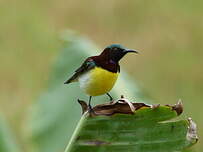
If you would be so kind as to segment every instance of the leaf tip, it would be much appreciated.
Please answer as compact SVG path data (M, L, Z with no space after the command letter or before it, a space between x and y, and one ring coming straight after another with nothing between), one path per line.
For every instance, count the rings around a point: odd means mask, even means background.
M81 106L82 110L82 114L83 114L88 110L88 106L86 102L79 99L78 98L78 102Z

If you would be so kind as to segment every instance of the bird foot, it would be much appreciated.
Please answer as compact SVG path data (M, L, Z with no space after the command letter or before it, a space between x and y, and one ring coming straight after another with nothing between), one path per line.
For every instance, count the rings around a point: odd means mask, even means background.
M94 110L91 105L88 105L88 113L91 115L89 116L93 115L97 115L96 114Z

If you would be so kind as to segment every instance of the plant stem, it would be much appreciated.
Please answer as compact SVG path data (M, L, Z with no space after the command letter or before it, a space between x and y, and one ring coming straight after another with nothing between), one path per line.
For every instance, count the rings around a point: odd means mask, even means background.
M65 151L66 152L70 152L72 148L74 142L77 137L78 134L80 130L83 126L84 122L85 121L88 114L88 112L85 112L78 123L76 129L74 131L69 143L66 148Z

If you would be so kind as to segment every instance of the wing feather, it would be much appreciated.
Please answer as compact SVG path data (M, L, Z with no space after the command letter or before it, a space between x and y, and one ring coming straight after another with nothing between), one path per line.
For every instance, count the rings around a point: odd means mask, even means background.
M75 70L75 72L68 80L64 82L64 84L68 84L72 82L74 82L78 80L79 76L92 69L96 66L96 65L93 59L89 58L87 58L84 62L79 68Z

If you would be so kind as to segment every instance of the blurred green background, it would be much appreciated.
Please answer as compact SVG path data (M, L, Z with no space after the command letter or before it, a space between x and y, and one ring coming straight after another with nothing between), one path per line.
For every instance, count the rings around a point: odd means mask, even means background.
M62 0L61 1L47 0L42 1L38 0L32 0L28 1L24 0L13 1L7 0L0 0L0 67L0 113L9 125L18 143L23 150L29 151L29 144L24 135L22 136L25 125L26 115L28 110L39 96L41 92L45 90L50 75L51 67L63 48L63 43L60 39L60 33L67 29L73 30L94 42L98 47L103 48L108 45L114 43L119 43L129 48L140 50L140 55L135 57L129 55L121 61L122 68L129 72L131 77L135 79L140 87L154 103L173 104L180 98L183 100L185 118L189 116L198 124L199 136L203 133L202 109L203 103L201 100L203 97L203 50L203 1L199 0L192 1L186 0L173 1L169 0L158 0L154 1L142 0L133 0L125 1L121 0L99 1L92 0L86 1ZM193 148L200 152L203 147L201 140Z

